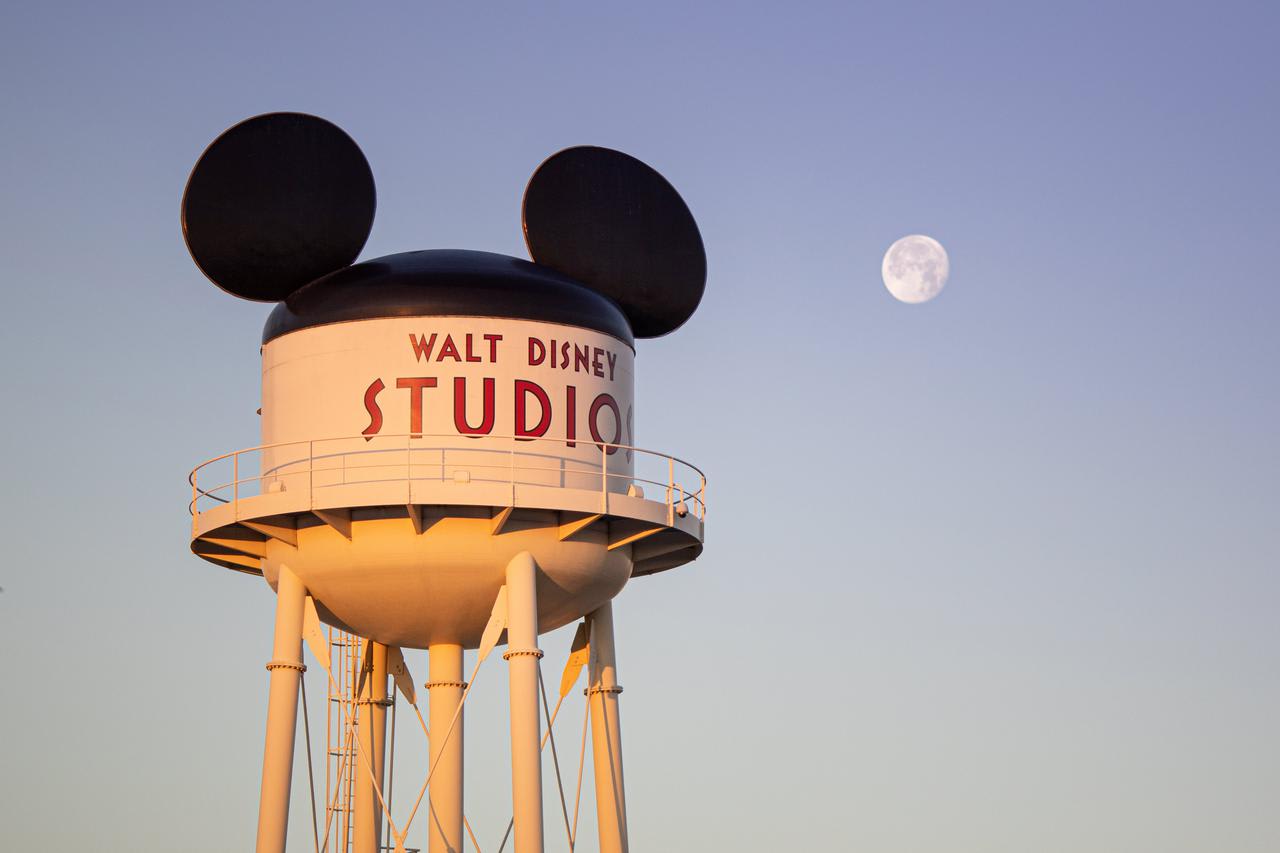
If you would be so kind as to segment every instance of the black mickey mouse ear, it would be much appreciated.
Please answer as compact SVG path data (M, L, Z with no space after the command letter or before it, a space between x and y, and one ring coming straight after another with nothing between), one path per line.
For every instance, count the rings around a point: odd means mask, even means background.
M182 230L192 258L204 274L219 287L236 296L259 301L281 301L298 288L323 275L349 265L356 259L370 232L376 203L375 188L371 170L358 146L344 131L324 119L300 113L272 113L248 119L223 132L201 155L187 183L182 203Z
M614 300L625 312L637 337L657 337L677 329L695 312L706 286L706 256L696 221L675 189L655 170L629 155L605 148L585 146L566 149L545 160L533 174L523 198L523 224L526 242L533 259L581 281Z

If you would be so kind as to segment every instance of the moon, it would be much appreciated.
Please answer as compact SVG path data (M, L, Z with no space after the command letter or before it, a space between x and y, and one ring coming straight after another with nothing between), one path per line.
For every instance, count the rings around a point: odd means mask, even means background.
M946 284L949 274L949 260L945 249L936 239L923 235L908 235L894 242L885 254L882 264L882 275L885 286L894 298L904 303L915 304L927 302L938 295Z

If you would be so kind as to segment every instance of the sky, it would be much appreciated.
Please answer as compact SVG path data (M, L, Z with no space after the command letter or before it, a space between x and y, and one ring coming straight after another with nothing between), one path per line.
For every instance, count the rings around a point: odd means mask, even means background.
M228 125L264 111L310 111L342 125L364 149L378 183L378 215L362 258L421 248L469 248L524 256L518 205L528 176L549 153L577 143L612 146L644 159L677 186L701 226L711 272L700 311L677 333L637 345L638 443L691 460L708 474L707 548L696 564L629 583L615 603L630 830L635 851L839 849L908 853L1275 851L1280 848L1280 554L1275 235L1280 222L1278 10L1270 3L751 4L393 3L48 4L10 5L0 36L0 280L8 320L0 344L3 439L0 709L6 746L0 782L0 838L7 849L224 851L251 845L257 805L274 596L263 581L211 567L188 552L187 472L205 458L258 443L259 337L269 306L232 299L206 282L187 257L177 219L183 184L201 150ZM502 661L485 668L467 712L467 809L486 853L496 850L509 805ZM950 251L951 282L934 302L896 303L880 283L880 258L896 238L931 234ZM290 851L312 849L304 774L296 776ZM581 702L557 726L562 762L575 766ZM405 731L396 796L422 771L422 750ZM542 638L554 679L573 629ZM548 794L548 850L565 849L554 794ZM409 659L421 683L426 655Z

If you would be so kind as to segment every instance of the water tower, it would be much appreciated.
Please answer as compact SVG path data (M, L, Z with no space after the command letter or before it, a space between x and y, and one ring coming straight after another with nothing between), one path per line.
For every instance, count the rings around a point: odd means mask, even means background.
M240 298L274 303L262 336L261 445L211 459L192 473L192 552L217 565L265 578L277 596L257 845L259 853L284 852L305 641L322 670L339 718L327 754L347 761L325 787L324 848L403 851L415 825L436 853L477 845L463 807L463 708L469 691L462 650L477 649L472 681L495 646L505 642L509 685L514 842L517 853L542 851L544 716L551 717L541 676L538 635L582 619L561 686L562 699L585 664L601 851L628 849L611 602L630 579L680 566L701 554L705 519L705 480L697 469L676 458L636 447L633 394L635 339L665 336L691 317L705 288L705 256L697 226L680 196L657 172L626 154L598 147L567 148L540 164L524 192L522 227L533 262L474 250L412 251L355 263L372 226L375 204L373 176L360 149L341 129L312 115L277 113L250 118L219 135L197 161L182 201L182 226L194 262L218 287ZM393 804L387 778L387 710L399 692L428 735L430 761L417 802ZM420 714L407 649L427 649L427 717Z

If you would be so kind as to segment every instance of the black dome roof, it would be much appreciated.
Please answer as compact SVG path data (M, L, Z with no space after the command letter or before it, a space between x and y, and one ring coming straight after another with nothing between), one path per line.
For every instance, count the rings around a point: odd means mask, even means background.
M293 292L271 312L264 327L262 343L300 329L346 321L411 316L476 316L531 320L587 328L613 336L634 349L634 335L625 314L616 303L592 289L548 267L500 254L466 250L424 250L391 255L355 264L322 277Z

